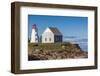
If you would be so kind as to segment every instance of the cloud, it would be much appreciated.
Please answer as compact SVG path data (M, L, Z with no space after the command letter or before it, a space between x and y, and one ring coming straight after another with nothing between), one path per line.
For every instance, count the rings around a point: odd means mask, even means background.
M68 38L73 39L78 37L75 36L64 36L64 38Z
M64 39L63 37L64 41L70 42L83 44L88 42L88 39L86 38L81 38L74 36L64 36Z
M88 42L88 39L86 38L82 38L84 39L78 39L75 41L80 42Z
M86 38L79 38L72 36L68 37L70 36L66 37L65 36L64 41L70 42L77 43L81 44L88 43L88 39Z

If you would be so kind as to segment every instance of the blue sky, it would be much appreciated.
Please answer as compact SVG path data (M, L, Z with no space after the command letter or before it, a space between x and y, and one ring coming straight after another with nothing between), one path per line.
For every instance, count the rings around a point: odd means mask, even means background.
M29 26L28 31L28 37L30 37L32 28L33 23L34 24L36 24L38 28L38 32L39 36L41 35L46 28L47 27L57 27L63 35L64 40L65 39L68 38L66 39L70 38L68 39L73 39L77 41L79 40L79 42L82 41L82 40L87 42L88 34L88 17L82 17L68 16L57 16L43 15L28 15L28 28Z

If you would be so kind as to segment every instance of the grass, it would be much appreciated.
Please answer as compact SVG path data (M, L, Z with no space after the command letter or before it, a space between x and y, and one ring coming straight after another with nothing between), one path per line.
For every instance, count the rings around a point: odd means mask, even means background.
M30 43L28 44L29 48L33 49L37 49L48 50L58 50L63 49L63 46L71 46L71 44L69 43Z

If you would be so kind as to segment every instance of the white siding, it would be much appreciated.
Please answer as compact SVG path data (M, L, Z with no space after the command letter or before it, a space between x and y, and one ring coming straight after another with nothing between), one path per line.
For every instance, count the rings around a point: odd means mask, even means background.
M38 37L39 36L35 35L39 33L34 30L36 29L32 29L32 31L30 43L38 43Z
M50 29L48 28L43 32L42 37L42 43L54 43L54 35Z

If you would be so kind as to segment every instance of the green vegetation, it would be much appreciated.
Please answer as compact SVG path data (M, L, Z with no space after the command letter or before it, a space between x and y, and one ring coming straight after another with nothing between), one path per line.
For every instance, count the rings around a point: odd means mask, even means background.
M70 46L71 47L72 46L71 43L30 43L28 44L29 48L37 49L48 50L60 50L64 49L65 45L66 47Z

